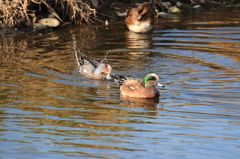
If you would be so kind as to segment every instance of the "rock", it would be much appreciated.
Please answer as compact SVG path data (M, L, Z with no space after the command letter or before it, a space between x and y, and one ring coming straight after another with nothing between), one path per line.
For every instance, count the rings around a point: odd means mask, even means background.
M105 26L108 26L109 24L110 23L106 20L105 22Z
M120 17L126 17L127 16L127 12L124 12L122 13L118 11L115 11L116 14Z
M34 30L32 31L38 31L45 30L48 28L46 26L40 23L33 23L33 28Z
M174 18L179 16L175 14L172 14L164 12L159 12L158 15L159 16L163 18Z
M176 2L176 5L179 9L183 4L181 2Z
M91 0L91 3L94 9L97 9L99 5L99 0Z
M181 13L181 10L175 6L173 7L168 8L168 13Z
M135 3L135 6L137 6L141 5L141 3Z
M162 7L163 5L167 10L170 6L171 8L171 3L169 2L161 2Z
M217 11L217 9L218 8L212 7L208 10L213 11Z
M38 21L39 23L44 25L48 27L56 27L60 25L59 19L58 21L56 18L44 18Z
M197 9L201 7L200 5L196 5L192 7L195 9Z

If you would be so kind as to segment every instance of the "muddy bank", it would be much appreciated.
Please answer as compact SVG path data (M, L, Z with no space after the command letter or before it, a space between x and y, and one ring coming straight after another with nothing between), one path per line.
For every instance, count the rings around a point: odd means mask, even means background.
M20 29L25 30L44 30L50 27L61 27L65 26L69 24L74 24L78 25L90 23L93 24L103 23L107 20L110 21L115 20L124 19L124 13L127 8L135 7L140 3L145 2L140 0L139 1L131 0L120 0L122 1L114 0L70 0L50 0L46 1L42 0L13 0L11 1L1 1L0 8L0 28L15 28L14 32L15 31ZM197 11L208 10L212 11L234 7L239 7L240 5L239 0L172 0L153 0L157 7L159 12L170 12L174 13L183 12L193 12Z

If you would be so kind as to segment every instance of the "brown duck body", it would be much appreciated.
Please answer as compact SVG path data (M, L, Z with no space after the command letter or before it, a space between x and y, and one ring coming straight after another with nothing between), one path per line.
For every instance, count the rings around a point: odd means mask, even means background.
M152 7L152 3L148 2L145 2L143 3L136 8L138 9L133 10L129 10L127 14L127 17L125 21L127 26L129 29L130 30L137 33L143 33L147 32L153 28L154 21L154 17L155 13Z
M120 87L120 91L122 95L127 96L141 98L155 98L159 97L159 93L158 90L153 87L147 88L148 87L143 87L138 81L134 80L128 80L124 85Z

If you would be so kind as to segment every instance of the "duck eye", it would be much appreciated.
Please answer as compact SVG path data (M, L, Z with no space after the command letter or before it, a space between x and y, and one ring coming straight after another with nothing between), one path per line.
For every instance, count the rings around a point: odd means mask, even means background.
M101 72L102 75L108 75L104 72Z
M152 77L148 80L156 80L156 78L155 77Z

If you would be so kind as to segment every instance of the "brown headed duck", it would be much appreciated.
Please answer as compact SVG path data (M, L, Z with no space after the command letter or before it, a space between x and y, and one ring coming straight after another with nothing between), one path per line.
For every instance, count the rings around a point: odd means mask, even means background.
M130 30L137 33L145 33L152 29L153 27L154 22L154 18L155 12L153 8L153 3L151 2L145 2L141 4L137 7L137 9L132 10L128 10L127 13L127 17L125 21L127 26L129 29Z

